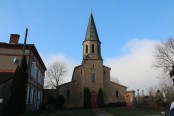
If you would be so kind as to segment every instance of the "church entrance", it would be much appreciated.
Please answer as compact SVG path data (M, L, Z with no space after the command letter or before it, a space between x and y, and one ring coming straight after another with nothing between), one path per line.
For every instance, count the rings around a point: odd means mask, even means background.
M94 91L93 90L90 94L91 98L91 108L96 108L97 106L97 93Z

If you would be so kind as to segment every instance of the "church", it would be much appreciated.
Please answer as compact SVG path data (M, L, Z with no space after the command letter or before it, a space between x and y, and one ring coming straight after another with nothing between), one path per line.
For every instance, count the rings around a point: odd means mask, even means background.
M114 103L121 102L126 102L126 94L129 93L130 95L130 91L127 91L127 87L123 85L113 82L110 79L110 72L111 68L104 65L103 64L103 60L101 54L101 42L98 35L93 16L91 12L90 16L87 29L85 38L82 44L83 46L83 57L81 65L79 65L75 67L73 72L72 79L70 82L63 84L59 86L59 95L63 95L65 98L65 102L64 107L71 108L84 107L84 88L89 88L90 92L90 104L92 108L96 108L97 106L97 96L100 88L102 90L103 94L104 104Z

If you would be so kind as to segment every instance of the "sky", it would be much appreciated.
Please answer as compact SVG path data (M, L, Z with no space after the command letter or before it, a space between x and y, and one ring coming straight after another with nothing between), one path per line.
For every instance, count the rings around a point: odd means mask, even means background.
M26 26L29 30L28 33L27 44L35 44L35 45L44 61L47 66L56 61L63 61L67 64L68 72L66 76L64 77L63 82L67 82L71 80L72 76L72 72L74 67L81 64L82 60L82 43L85 38L86 31L91 10L92 11L100 41L101 41L102 58L104 59L104 65L111 67L111 76L118 78L120 83L128 87L128 90L146 89L150 86L155 86L158 82L158 76L160 75L160 71L156 70L152 67L153 61L154 45L159 42L165 40L170 37L174 37L174 0L106 0L34 0L30 0L26 1L22 0L0 0L0 42L9 42L10 34L20 34L20 43L23 43L25 34Z

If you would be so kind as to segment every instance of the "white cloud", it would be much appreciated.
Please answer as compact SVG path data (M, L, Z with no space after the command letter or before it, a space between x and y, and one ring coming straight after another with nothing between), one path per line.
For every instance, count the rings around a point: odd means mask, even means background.
M105 65L111 68L111 76L114 76L118 78L120 83L128 87L129 90L133 90L132 89L136 91L138 89L143 90L141 89L147 90L149 86L154 86L159 83L157 78L159 74L159 71L154 69L152 66L154 45L157 41L146 39L141 40L135 39L128 41L128 43L121 49L122 51L122 55L118 57L114 58L107 58L105 61ZM64 77L63 82L63 83L68 82L71 80L74 67L78 65L82 62L78 62L72 59L67 57L63 54L53 54L43 58L43 59L47 67L56 61L63 61L67 66L68 70L68 74ZM112 53L114 54L114 52L118 52L116 50Z
M159 73L160 72L156 70L152 67L153 61L153 54L154 46L157 41L146 39L141 40L135 39L131 40L122 48L123 55L122 55L119 57L114 58L110 58L106 59L106 62L105 62L107 66L111 67L111 75L115 76L119 79L120 83L126 86L130 89L132 89L136 91L138 89L142 89L146 90L149 86L153 86L157 84L158 83L158 79L155 77L158 77Z
M73 74L74 67L80 64L80 62L78 62L65 56L65 55L60 53L58 54L51 54L45 57L43 57L43 60L47 68L49 67L49 65L54 63L55 62L60 61L64 62L67 67L67 73L63 78L61 81L63 81L60 83L65 83L71 81L72 77L72 72Z

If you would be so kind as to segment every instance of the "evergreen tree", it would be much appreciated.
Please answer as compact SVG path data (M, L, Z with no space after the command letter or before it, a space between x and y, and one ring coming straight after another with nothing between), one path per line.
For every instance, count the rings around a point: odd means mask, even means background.
M8 102L7 111L7 115L14 115L12 116L23 114L26 110L26 94L28 74L27 71L27 60L25 54L22 58L22 60L20 66L17 67L13 80L11 88L11 96Z
M103 107L104 105L104 101L103 92L101 88L100 88L98 92L97 101L97 106L99 107Z
M90 92L89 88L85 87L84 90L84 108L90 108L91 107L91 103L90 105L91 102L90 101Z
M161 91L159 90L157 90L155 97L155 102L157 106L157 107L161 107L164 101L164 98Z

